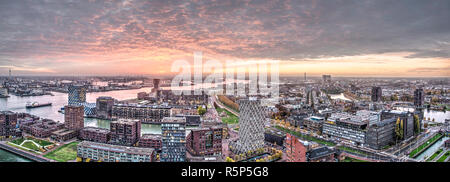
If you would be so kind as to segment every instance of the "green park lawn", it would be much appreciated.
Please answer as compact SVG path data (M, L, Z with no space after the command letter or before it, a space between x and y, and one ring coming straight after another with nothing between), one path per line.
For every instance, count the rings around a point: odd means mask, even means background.
M33 143L34 142L28 141L24 143L20 146L36 151L41 151L39 150L40 148Z
M75 160L77 155L77 145L80 143L78 142L71 142L71 143L64 145L44 155L44 157L60 162L66 162L71 160Z
M42 146L48 146L53 144L53 143L48 141L37 139L32 139L32 140Z
M223 123L230 124L237 124L239 122L239 118L230 112L225 109L220 108L216 108L216 109L220 116L220 113L225 112L227 116L221 118Z
M37 139L30 138L26 137L28 138L19 138L9 142L16 144L17 145L21 145L23 141L27 140L31 140L42 146L46 146L54 144L53 143L48 141Z
M16 139L12 141L9 142L16 144L17 145L21 145L22 143L25 139L23 138L20 138Z

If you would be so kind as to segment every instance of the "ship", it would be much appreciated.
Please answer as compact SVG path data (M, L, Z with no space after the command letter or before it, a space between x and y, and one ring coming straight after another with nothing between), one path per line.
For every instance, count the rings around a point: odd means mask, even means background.
M41 104L37 102L33 102L33 103L28 102L26 106L26 108L34 108L41 107L50 106L53 104L51 103L47 103Z

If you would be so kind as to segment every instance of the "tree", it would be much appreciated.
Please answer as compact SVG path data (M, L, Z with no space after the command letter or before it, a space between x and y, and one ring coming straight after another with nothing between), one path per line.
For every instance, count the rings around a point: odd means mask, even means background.
M228 157L226 157L226 162L235 162L232 158Z
M415 128L416 134L419 134L421 131L420 120L418 115L414 115L414 120L415 126L414 124Z
M403 139L403 121L402 119L401 121L399 116L396 123L395 132L397 137L395 138L399 139Z
M207 110L202 106L199 106L198 109L198 114L200 115L204 115L205 114Z

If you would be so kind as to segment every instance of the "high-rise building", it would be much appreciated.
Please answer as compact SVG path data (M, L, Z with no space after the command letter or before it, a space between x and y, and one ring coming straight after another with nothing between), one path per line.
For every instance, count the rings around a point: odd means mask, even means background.
M395 136L395 128L396 118L389 118L384 120L372 123L369 125L366 136L366 145L371 148L376 149L381 149L386 146L389 145L394 142Z
M83 128L84 126L84 106L74 106L68 105L64 107L65 113L65 122L64 124L66 129L73 130L77 130L77 131Z
M184 162L186 159L186 132L185 128L186 124L186 119L182 117L166 117L161 121L162 139L162 152L160 158L160 162Z
M160 79L153 79L153 84L152 93L156 93L157 98L159 98L160 94Z
M424 103L424 99L425 95L424 94L424 90L420 88L421 89L416 89L414 92L414 105L417 106L422 106Z
M77 105L81 103L85 103L86 101L86 94L87 90L86 86L82 85L69 85L68 90L68 104L71 105Z
M371 98L372 102L380 102L382 99L382 91L381 87L372 87Z
M98 97L96 101L96 114L98 118L107 119L111 119L112 117L112 112L114 104L114 98L110 97Z
M160 86L160 79L153 79L153 87L155 90L159 90Z
M306 156L306 154L309 149L309 143L306 141L301 140L296 137L295 136L288 133L287 132L285 142L287 162L305 162L307 161Z
M241 153L246 153L250 151L256 151L256 150L264 147L264 123L266 119L265 116L265 109L261 106L260 101L254 98L248 99L242 99L238 101L240 114L239 119L239 123L240 127L239 132L239 139L235 142L231 144L234 153L240 154Z
M401 111L394 110L391 110L387 111L382 111L381 114L381 120L389 119L390 118L394 118L396 122L398 120L402 123L401 125L403 128L403 139L407 139L414 135L415 131L414 114L413 112ZM419 119L419 124L421 127L421 123ZM397 126L395 127L401 127L399 126L395 125Z
M111 134L110 143L113 144L120 145L131 146L135 144L139 141L141 134L141 121L139 120L125 119L119 119L119 120L111 122L110 127Z
M14 130L16 129L17 125L17 114L9 111L3 111L1 112L0 113L0 137L3 136L3 137L7 136L11 136L14 135Z

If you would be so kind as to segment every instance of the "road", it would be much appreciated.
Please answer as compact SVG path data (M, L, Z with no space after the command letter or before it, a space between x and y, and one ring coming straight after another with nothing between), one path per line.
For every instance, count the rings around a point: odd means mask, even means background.
M239 113L231 109L224 105L219 101L218 102L217 96L212 97L213 99L213 103L216 103L220 108L225 109L235 115L235 116L239 117Z

